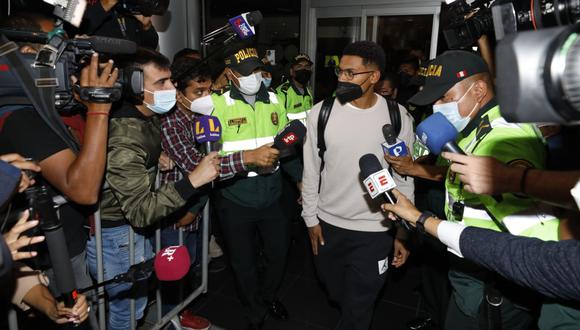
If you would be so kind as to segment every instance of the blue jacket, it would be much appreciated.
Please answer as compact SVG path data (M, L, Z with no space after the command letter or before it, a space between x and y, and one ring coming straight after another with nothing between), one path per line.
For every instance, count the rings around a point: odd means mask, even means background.
M580 241L574 240L561 241L557 242L551 241L544 241L534 238L521 237L499 232L473 227L467 227L461 234L459 243L461 252L464 257L498 273L502 276L519 284L533 289L549 297L571 300L580 301Z

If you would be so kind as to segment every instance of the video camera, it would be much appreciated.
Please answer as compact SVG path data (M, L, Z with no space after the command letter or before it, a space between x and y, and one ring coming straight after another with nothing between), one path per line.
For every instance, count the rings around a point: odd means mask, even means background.
M580 21L580 0L476 0L469 2L465 0L446 0L452 16L451 22L443 31L445 39L450 49L469 48L475 44L481 35L494 32L497 40L501 40L505 36L519 31L534 30L543 28L573 24Z
M164 15L167 11L169 6L170 0L121 0L117 6L117 10L124 14L133 15L141 15L145 16L160 15Z
M67 40L57 34L49 38L47 33L30 32L11 30L0 30L1 34L13 41L30 42L40 44L44 44L36 55L30 54L20 54L26 73L31 74L35 86L28 86L28 88L54 88L54 107L60 111L67 111L73 109L77 104L73 95L74 89L82 99L94 103L108 103L120 100L123 95L142 100L143 96L143 73L141 69L119 70L118 82L111 88L104 88L88 87L82 88L78 85L74 85L70 79L72 75L79 77L81 68L88 63L91 55L96 51L107 56L101 56L100 60L106 60L108 56L115 54L133 54L138 50L135 43L127 40L94 36L86 38ZM17 75L23 74L17 70L17 66L10 62L4 55L0 60L0 104L30 104L26 91ZM16 43L4 46L14 51L18 51Z

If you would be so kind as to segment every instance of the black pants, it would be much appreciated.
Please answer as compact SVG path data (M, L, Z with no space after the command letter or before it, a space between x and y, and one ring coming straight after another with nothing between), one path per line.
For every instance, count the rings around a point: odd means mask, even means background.
M264 208L250 208L241 206L225 198L220 198L216 207L227 253L234 275L237 286L239 297L246 310L250 323L258 323L262 321L266 312L266 306L263 302L275 300L278 289L282 281L285 271L289 241L289 222L278 202ZM263 245L264 272L259 280L257 269L257 234L260 238Z
M320 221L325 245L318 248L319 254L313 258L319 278L327 290L330 300L338 305L340 309L341 316L336 329L341 330L368 330L371 324L374 307L377 297L386 280L386 269L379 269L379 262L385 260L390 254L393 247L393 240L389 232L364 232L348 230L336 227ZM388 268L390 260L386 260Z

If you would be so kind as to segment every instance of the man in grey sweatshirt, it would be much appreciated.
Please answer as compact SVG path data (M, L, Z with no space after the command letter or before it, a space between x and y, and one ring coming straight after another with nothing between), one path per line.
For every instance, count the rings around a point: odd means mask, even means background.
M380 209L380 200L373 201L366 192L360 178L359 159L363 154L374 153L381 161L384 168L388 166L384 159L381 145L384 141L382 126L390 122L389 110L385 99L374 92L374 86L379 80L385 65L385 56L383 51L375 42L361 41L348 45L344 50L337 72L339 82L333 107L324 132L326 148L324 156L325 165L321 173L317 144L319 114L322 103L315 105L307 117L308 131L304 147L303 200L303 216L309 231L318 276L328 292L330 300L338 304L341 314L336 330L365 330L370 328L374 303L386 279L386 271L389 265L389 256L394 247L394 257L390 264L399 268L405 261L409 253L400 241L393 238L391 226ZM413 119L401 105L401 131L398 137L409 146L414 143ZM394 178L398 189L410 199L414 199L414 183L411 177L404 178L395 173Z

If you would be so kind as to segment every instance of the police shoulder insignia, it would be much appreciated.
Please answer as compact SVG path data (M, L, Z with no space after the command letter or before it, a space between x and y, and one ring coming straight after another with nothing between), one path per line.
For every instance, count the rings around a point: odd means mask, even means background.
M271 118L272 124L277 126L279 124L279 120L278 115L276 112L272 112L271 114Z

